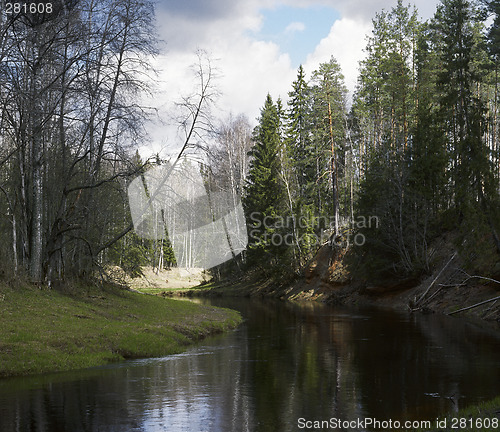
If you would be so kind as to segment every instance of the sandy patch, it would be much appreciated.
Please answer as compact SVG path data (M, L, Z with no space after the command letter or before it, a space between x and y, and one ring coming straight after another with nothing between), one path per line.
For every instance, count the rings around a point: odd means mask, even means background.
M205 273L203 269L195 268L190 269L180 268L174 268L167 270L153 271L153 269L149 267L142 268L143 276L135 278L126 277L126 283L133 289L146 292L151 291L157 292L165 290L182 289L191 288L198 285L206 280L210 279L209 275Z

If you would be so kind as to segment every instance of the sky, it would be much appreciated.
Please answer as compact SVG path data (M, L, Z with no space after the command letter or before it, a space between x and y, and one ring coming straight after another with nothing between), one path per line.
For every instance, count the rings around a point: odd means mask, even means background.
M279 97L286 101L292 83L296 78L299 65L303 65L307 80L320 63L328 61L332 55L340 63L348 90L352 93L356 84L358 63L363 58L367 35L371 33L371 21L377 12L390 9L397 4L397 0L178 0L157 0L156 16L160 40L160 54L153 62L159 71L157 87L151 104L158 108L159 120L149 126L150 140L141 148L141 153L174 153L183 139L177 135L170 119L175 116L175 103L196 89L191 67L197 61L196 52L201 49L206 52L217 72L216 87L220 94L216 106L215 115L223 119L244 113L253 126L268 93L275 99ZM439 0L413 0L421 17L426 20L433 15Z

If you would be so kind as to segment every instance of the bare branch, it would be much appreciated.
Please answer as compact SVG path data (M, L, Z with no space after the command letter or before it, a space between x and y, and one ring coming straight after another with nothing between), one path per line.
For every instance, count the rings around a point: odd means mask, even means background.
M176 105L184 108L188 112L183 117L179 118L180 127L185 130L185 140L183 145L177 156L166 174L159 183L155 191L150 195L146 204L145 208L150 208L157 196L175 168L177 164L189 148L196 147L190 142L193 136L201 137L200 129L204 126L211 125L210 116L210 107L213 103L217 93L212 83L214 76L214 71L211 65L211 62L204 51L197 51L198 62L196 68L196 75L199 80L199 84L198 93L183 98L183 102ZM135 227L132 222L128 227L98 249L95 256L111 246L121 239ZM135 223L140 223L144 215Z
M468 307L462 308L458 310L448 313L448 315L452 315L478 307L485 304L499 300L500 300L500 296L498 296L491 299L487 300L481 302ZM495 281L495 282L500 283L499 281Z

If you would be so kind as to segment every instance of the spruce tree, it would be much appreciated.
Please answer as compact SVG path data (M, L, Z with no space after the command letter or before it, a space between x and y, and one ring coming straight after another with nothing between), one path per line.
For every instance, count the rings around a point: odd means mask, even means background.
M293 180L290 185L291 191L291 220L293 224L293 233L296 244L295 249L296 262L299 267L306 262L317 247L314 230L315 226L315 211L316 167L315 152L311 138L312 130L311 105L311 91L306 79L304 70L301 65L297 72L297 77L293 84L289 95L285 144L288 165Z
M496 249L500 254L500 241L498 233L498 189L494 178L490 150L485 140L486 132L486 108L479 89L484 79L483 60L485 56L485 46L481 32L481 17L474 5L466 0L442 0L435 17L435 27L439 42L438 49L442 65L438 80L441 97L440 106L446 130L451 169L450 174L453 191L453 208L462 234L461 245L468 244L466 253L470 258L471 266L475 266L475 257L485 255L486 249L494 244ZM494 242L483 243L483 239L491 236Z
M301 65L298 70L296 81L293 82L292 89L289 93L288 112L288 121L286 137L286 145L289 150L290 157L292 158L296 173L296 180L301 198L307 200L308 191L315 181L314 157L313 156L310 137L311 131L310 100L310 92L309 87L305 79L305 72Z
M273 102L272 97L268 94L263 108L262 108L258 126L255 128L253 136L254 145L249 154L252 158L243 202L246 214L249 234L248 261L250 265L259 264L266 267L277 262L284 249L282 234L279 230L282 226L284 195L283 187L280 181L280 151L281 145L280 126L281 122L278 105Z

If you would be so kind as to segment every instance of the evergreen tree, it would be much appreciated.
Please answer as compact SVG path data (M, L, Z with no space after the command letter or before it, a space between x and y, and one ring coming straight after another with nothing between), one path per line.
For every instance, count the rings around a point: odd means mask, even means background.
M380 12L373 21L373 32L366 49L368 56L361 64L361 68L355 106L371 118L364 133L368 136L368 152L384 146L390 154L406 150L410 144L409 125L412 124L415 113L415 60L416 46L420 29L416 10L411 10L409 6L405 6L399 0L396 7L389 12Z
M315 153L311 137L312 130L311 107L311 92L305 76L305 72L302 65L298 68L297 79L292 83L292 89L289 93L286 133L285 142L288 170L291 174L290 191L290 209L294 241L295 255L298 267L304 264L310 256L316 249L317 245L314 240L315 212L316 166Z
M416 57L416 97L417 103L415 120L412 125L411 129L413 137L411 147L408 154L410 174L410 187L414 195L419 201L416 207L423 211L428 213L431 218L437 216L439 210L444 208L449 194L447 190L447 171L446 139L442 124L438 104L437 74L439 69L439 59L434 50L433 32L426 25L419 36Z
M293 267L300 267L315 250L325 231L342 235L348 218L366 241L350 256L362 266L355 269L370 277L416 276L430 270L432 253L427 249L434 237L445 228L456 229L458 221L462 233L475 233L465 239L469 245L482 237L495 240L500 252L498 186L500 171L493 165L500 160L497 117L498 93L498 30L500 1L490 0L489 7L494 17L488 36L490 48L487 52L480 14L469 0L443 0L431 23L420 24L415 9L399 1L391 11L378 13L373 21L373 32L369 40L350 114L346 115L346 93L339 65L334 59L320 65L307 83L303 66L299 68L291 90L285 123L280 100L275 105L269 95L255 131L253 155L245 202L251 238L249 256L256 260L278 263L291 262ZM272 245L272 235L293 237L293 247ZM359 217L372 220L366 227L355 223ZM272 225L278 217L288 220L284 226ZM299 223L290 224L292 215Z
M357 252L364 272L377 276L386 276L390 274L411 274L427 267L426 250L428 217L426 212L427 208L420 194L422 169L429 161L425 158L436 149L427 149L429 134L429 119L424 118L431 101L425 99L419 100L419 96L424 95L431 85L425 80L432 64L424 55L425 49L421 49L421 63L425 68L418 69L418 41L424 40L420 35L423 29L417 18L416 12L400 2L391 11L378 14L373 22L373 35L369 40L367 49L368 57L362 64L358 88L353 110L359 126L358 147L364 148L363 173L356 210L357 215L366 218L376 216L380 222L380 226L361 227L360 231L366 239L366 243ZM421 74L422 82L418 82L417 71ZM437 165L431 164L427 173ZM433 141L432 146L440 144Z
M254 145L249 154L252 158L243 201L246 213L249 234L248 257L249 265L258 263L265 266L276 264L284 248L282 234L278 231L281 226L280 221L283 216L284 191L280 179L280 156L281 142L280 127L281 121L278 105L273 102L272 97L268 94L263 108L262 108L258 126L255 128L253 136Z
M337 61L332 57L329 62L322 63L313 74L312 81L312 94L313 100L312 104L313 126L312 138L315 152L316 164L317 201L316 201L318 216L326 216L332 219L332 227L338 234L340 225L340 199L339 186L341 185L340 178L343 174L345 164L346 106L346 95L347 91L344 84L344 79Z
M438 78L438 88L442 96L440 103L442 115L441 119L445 122L448 145L452 166L451 173L454 191L454 202L457 212L462 216L484 198L485 189L491 190L490 174L492 171L489 162L488 149L483 140L485 121L485 108L482 102L474 92L476 85L480 79L474 64L477 41L475 37L475 27L477 16L468 0L443 0L437 11L435 18L435 27L439 40L439 54L442 66Z
M292 89L289 93L288 112L288 122L286 136L286 143L291 158L292 158L296 173L296 180L300 197L304 198L315 182L315 177L314 158L312 150L310 136L311 132L310 101L310 93L308 85L305 79L305 72L301 65L298 70L296 81L293 82Z

